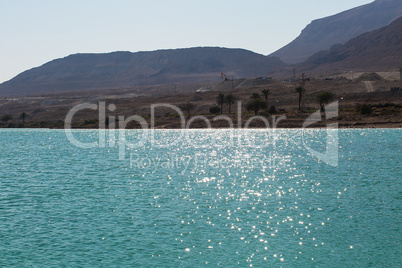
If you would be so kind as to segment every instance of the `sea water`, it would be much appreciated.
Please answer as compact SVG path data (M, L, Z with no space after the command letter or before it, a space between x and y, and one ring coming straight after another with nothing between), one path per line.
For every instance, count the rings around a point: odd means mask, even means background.
M20 130L0 130L0 266L17 267L25 266L44 267L54 266L121 267L202 267L206 266L241 267L396 267L402 266L401 201L401 129L351 129L337 131L335 162L329 163L311 152L325 152L328 135L327 130L277 130L275 137L267 130L244 130L242 134L234 134L229 130L188 130L184 139L179 130L155 130L153 140L134 146L119 147L119 139L111 140L117 133L108 133L105 144L81 149L68 140L63 130ZM77 140L98 142L99 130L78 130L73 132ZM140 130L127 130L124 136L133 143L144 133Z

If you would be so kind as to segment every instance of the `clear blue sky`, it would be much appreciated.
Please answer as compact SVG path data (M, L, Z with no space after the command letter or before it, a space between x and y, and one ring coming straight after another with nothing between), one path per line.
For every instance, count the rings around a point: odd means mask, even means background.
M234 48L242 48L266 55L271 53L285 45L297 37L303 28L313 20L335 14L348 9L372 2L373 0L272 0L227 1L205 0L199 1L185 0L151 0L143 1L116 0L112 1L94 0L68 0L64 1L50 0L0 0L0 83L10 79L22 71L39 66L53 59L76 53L99 53L117 51L143 51L200 46L216 46Z

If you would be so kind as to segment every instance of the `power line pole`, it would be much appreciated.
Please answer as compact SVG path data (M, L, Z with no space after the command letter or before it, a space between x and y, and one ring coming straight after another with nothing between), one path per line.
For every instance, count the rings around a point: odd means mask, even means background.
M293 68L293 82L296 82L296 70L297 69Z

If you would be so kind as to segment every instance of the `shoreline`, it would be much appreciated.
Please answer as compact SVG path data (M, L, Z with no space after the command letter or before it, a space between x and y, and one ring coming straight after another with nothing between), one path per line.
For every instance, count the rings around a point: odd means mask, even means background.
M115 89L108 91L70 92L47 95L30 96L8 99L0 99L0 128L36 128L65 129L65 122L73 109L81 105L87 105L86 108L79 108L71 117L71 129L99 129L99 123L105 122L105 128L116 128L120 125L127 129L153 128L158 129L206 129L236 128L240 125L244 128L301 128L326 128L327 124L338 124L338 128L402 128L402 91L391 91L390 88L400 85L398 81L373 81L374 92L368 92L365 84L358 80L336 79L334 80L314 80L306 82L304 86L306 90L300 103L295 89L300 83L286 83L278 81L271 81L261 85L254 80L249 80L254 83L244 87L226 88L227 83L216 84L210 91L197 93L197 89L205 84L181 86L178 91L173 93L167 88L143 88ZM324 90L333 93L332 103L336 101L336 114L331 112L331 119L326 119L323 112L320 117L315 113L321 109L317 97ZM260 95L264 90L268 90L267 106L256 111L247 107L252 95ZM227 104L218 105L217 100L218 95L232 95L236 100L231 106ZM210 108L220 108L216 106L221 106L220 112L212 112ZM362 107L366 108L363 112Z
M237 130L243 130L248 129L252 130L273 129L327 129L327 125L319 126L309 126L304 128L296 126L281 126L273 128L271 127L252 127L244 128L235 127L231 128L227 127L210 127L212 128L202 127L178 128L168 127L142 128L125 128L125 130L209 130L228 130L232 129ZM335 129L402 129L402 122L388 123L390 122L378 122L374 124L370 123L366 124L358 122L355 124L339 124ZM68 129L75 130L112 130L119 131L119 128L111 129L107 128L89 127L74 127L70 128L58 127L0 127L0 130L4 130L31 129L45 129L64 130Z
M205 114L196 114L185 117L172 116L140 117L140 122L135 119L130 121L130 116L122 117L120 122L117 118L109 117L105 119L113 120L111 124L106 124L100 127L97 119L85 120L80 115L70 124L66 124L64 120L52 121L28 121L19 124L13 123L5 124L0 122L0 129L38 129L42 128L49 129L109 129L113 130L124 129L225 129L303 129L301 128L316 129L327 128L327 126L335 125L335 128L344 129L357 128L359 129L364 128L368 129L375 128L402 128L402 115L399 111L392 114L380 115L376 114L368 115L358 115L352 112L348 112L340 111L338 116L327 120L324 113L321 113L321 118L312 118L313 113L288 113L256 116L249 114L239 117L234 114L211 115Z

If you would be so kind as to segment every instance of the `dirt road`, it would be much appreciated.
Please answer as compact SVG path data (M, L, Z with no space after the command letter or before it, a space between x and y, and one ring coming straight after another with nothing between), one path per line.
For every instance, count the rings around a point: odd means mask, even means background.
M372 84L371 81L364 81L364 83L368 92L374 92L374 89Z

